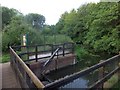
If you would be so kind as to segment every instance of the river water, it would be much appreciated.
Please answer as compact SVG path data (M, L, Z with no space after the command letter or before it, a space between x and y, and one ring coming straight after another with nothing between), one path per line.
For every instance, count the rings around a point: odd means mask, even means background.
M54 82L54 81L64 77L80 71L97 63L101 60L106 60L106 59L111 57L111 54L110 56L102 57L104 56L98 57L92 57L85 60L83 59L84 60L79 60L79 62L74 65L67 66L63 68L53 71L52 71L46 75L50 80ZM80 77L74 80L67 84L60 87L59 88L59 89L66 88L86 88L88 87L98 80L98 75L99 77L98 72L98 70L97 70L92 73L90 73L82 77Z

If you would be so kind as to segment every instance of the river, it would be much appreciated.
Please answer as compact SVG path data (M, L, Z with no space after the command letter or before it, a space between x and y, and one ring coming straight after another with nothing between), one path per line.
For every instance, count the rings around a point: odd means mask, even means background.
M109 55L104 55L106 56L94 57L88 57L90 58L83 60L85 59L81 60L77 60L80 61L74 65L67 66L63 68L53 71L52 71L46 75L51 81L53 81L57 80L66 76L80 71L97 63L101 60L105 60L113 56ZM76 79L67 84L60 87L59 88L59 89L64 88L86 88L88 87L98 80L98 75L99 77L98 72L98 70L97 70L92 73L90 73L82 77Z

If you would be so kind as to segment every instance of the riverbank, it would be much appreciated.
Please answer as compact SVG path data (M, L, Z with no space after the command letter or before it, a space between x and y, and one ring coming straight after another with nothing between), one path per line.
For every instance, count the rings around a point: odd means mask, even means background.
M108 81L104 83L104 88L112 88L110 89L114 88L118 88L118 86L116 85L118 82L118 74L117 73L113 75Z

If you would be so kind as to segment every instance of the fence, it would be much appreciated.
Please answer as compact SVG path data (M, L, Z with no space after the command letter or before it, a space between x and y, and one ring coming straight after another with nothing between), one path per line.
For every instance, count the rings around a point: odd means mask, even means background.
M98 80L88 87L89 89L96 88L102 88L104 83L105 82L114 74L120 71L120 54L108 59L101 62L95 65L81 71L65 77L61 79L55 81L46 85L43 85L43 84L35 75L29 68L22 59L21 60L22 55L28 55L29 58L30 54L35 55L35 58L31 60L36 60L36 61L41 58L38 58L38 54L42 52L41 47L38 51L38 48L42 45L37 45L35 46L25 46L27 47L21 46L16 46L12 48L13 47L10 47L11 61L11 65L13 68L15 72L16 76L22 87L23 88L36 88L47 89L56 88L60 88L65 85L78 78L94 72L97 70L98 71L102 74L100 74L100 78L98 78ZM62 55L61 53L57 55L61 55L63 56L68 53L65 53L65 50L68 49L69 49L73 51L74 47L73 49L73 44L69 43L65 44L57 45L45 45L50 47L49 49L47 46L47 51L43 48L42 47L43 51L42 54L45 50L45 53L48 52L52 53L50 55L53 53L54 49L54 46L56 50L56 48L61 46L62 48ZM35 52L30 52L26 50L24 53L22 52L21 51L22 48L28 48L33 51L34 50L29 47L33 47L35 50ZM67 45L70 46L72 47L67 47ZM107 67L110 66L110 68ZM44 58L46 58L45 56ZM18 53L20 54L17 54Z
M51 44L40 45L28 46L13 46L13 47L15 51L19 51L18 55L26 62L27 61L31 61L36 60L36 62L41 59L49 58L53 53L55 50L56 49L59 47L61 47L61 48L57 54L56 56L58 56L63 55L63 56L67 54L74 53L74 43L72 43L68 42L70 43L58 44L55 45ZM41 56L39 55L42 54ZM27 58L22 58L25 57Z
M16 46L10 47L11 64L12 67L15 72L15 74L22 88L27 88L25 89L32 88L43 88L45 87L42 83L30 69L25 63L26 61L30 61L34 60L38 61L38 59L48 58L49 57L53 54L53 52L56 48L61 47L61 49L62 53L58 53L57 56L62 55L63 55L63 56L72 52L73 54L73 48L74 50L73 45L75 44L71 43L65 43L63 44L55 45L49 44L43 45L27 46ZM38 55L41 53L51 53L50 56L39 58L38 57ZM22 57L26 56L24 55L27 55L28 60L23 60ZM33 59L29 59L30 55L35 55L35 58ZM28 50L29 49L33 52L28 52ZM65 50L69 50L69 52L65 52ZM33 50L34 48L35 52ZM24 49L26 50L23 50Z
M37 88L44 88L45 87L42 83L34 74L23 61L16 53L10 46L11 63L11 65L13 69L15 72L16 77L18 80L22 88L28 89L29 88L34 88L32 87Z
M120 55L117 55L113 57L97 64L81 71L65 77L61 79L57 80L56 81L45 86L46 89L57 88L61 88L63 86L68 84L78 78L82 77L91 73L95 72L95 70L99 71L100 75L99 73L100 76L98 76L98 80L88 87L89 89L96 88L103 88L103 86L104 82L105 82L114 74L120 71ZM105 66L110 65L114 64L114 63L118 65L116 66L115 64L114 67L109 69ZM107 68L106 70L104 69ZM101 69L102 67L102 71ZM113 70L110 70L111 69Z

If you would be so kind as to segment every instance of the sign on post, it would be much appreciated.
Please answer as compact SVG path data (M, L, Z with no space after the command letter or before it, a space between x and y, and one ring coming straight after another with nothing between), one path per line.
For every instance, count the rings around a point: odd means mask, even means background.
M26 40L27 42L26 38L26 35L23 35L23 46L26 46Z
M27 34L23 34L25 35L22 35L22 46L26 46L27 44L27 36L26 38ZM28 52L28 48L26 47L22 47L22 52ZM22 57L26 60L29 59L29 55L28 54Z

